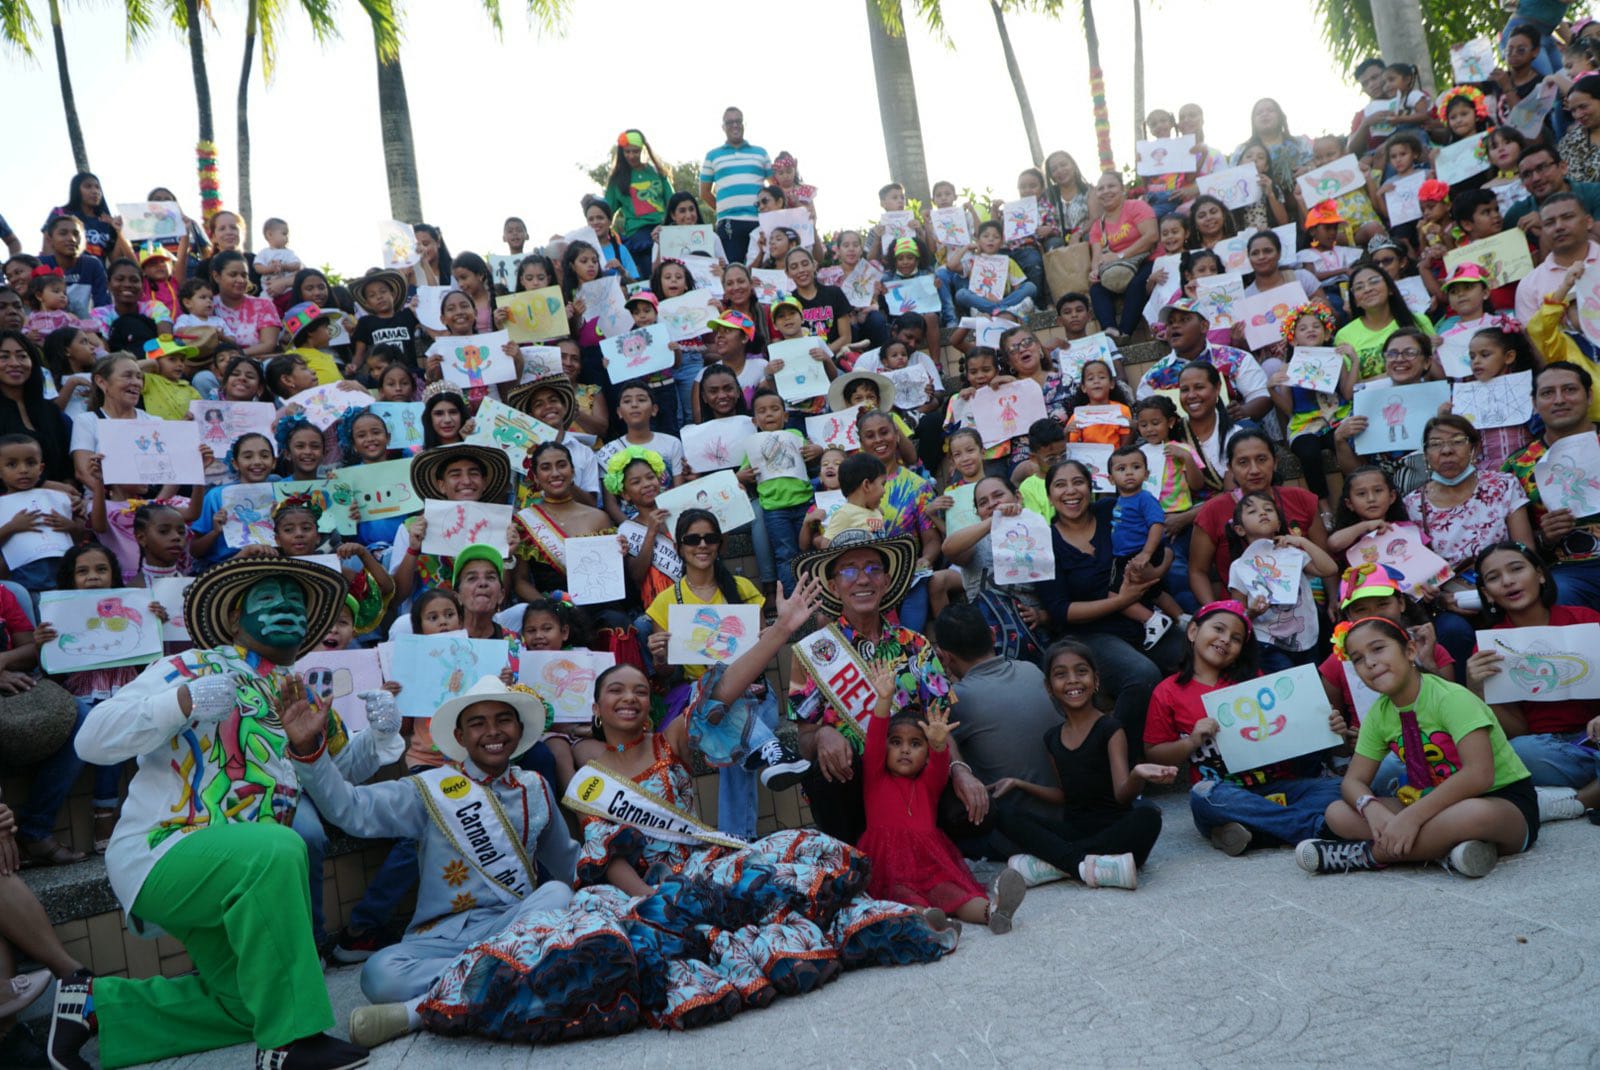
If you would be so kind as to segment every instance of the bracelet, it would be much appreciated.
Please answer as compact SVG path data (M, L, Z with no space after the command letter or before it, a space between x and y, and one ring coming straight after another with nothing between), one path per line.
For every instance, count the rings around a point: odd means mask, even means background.
M953 760L950 764L949 768L952 773L956 767L965 768L969 775L976 776L971 767L966 761L960 760Z
M1355 809L1358 815L1364 816L1364 810L1376 799L1375 795L1369 793L1359 797L1355 805Z
M308 755L299 755L291 745L285 747L285 753L291 760L305 764L314 764L327 750L327 738L326 733L322 733L319 739L319 744L315 751Z
M421 552L420 548L413 546L407 548L406 555L409 557L419 557Z

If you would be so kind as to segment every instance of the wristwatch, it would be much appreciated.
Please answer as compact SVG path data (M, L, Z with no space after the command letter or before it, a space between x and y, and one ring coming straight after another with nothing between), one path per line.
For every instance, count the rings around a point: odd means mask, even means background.
M1358 798L1355 807L1358 814L1364 816L1364 811L1369 804L1377 798L1374 794L1364 794Z

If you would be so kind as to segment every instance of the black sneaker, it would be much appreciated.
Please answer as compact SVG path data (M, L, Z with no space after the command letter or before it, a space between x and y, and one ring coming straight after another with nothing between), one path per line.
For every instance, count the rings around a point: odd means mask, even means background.
M79 1055L82 1048L97 1031L97 1024L92 1009L91 988L93 976L88 970L80 970L69 977L60 981L57 986L47 1043L49 1065L57 1070L90 1070L90 1064Z
M1383 868L1372 856L1372 841L1350 841L1331 839L1308 839L1300 842L1295 849L1296 862L1308 873L1319 874L1357 870L1375 870Z
M755 756L764 766L760 774L761 783L771 791L776 792L798 785L811 768L811 762L786 748L779 739L773 738L767 742Z
M46 1070L50 1065L46 1051L39 1038L26 1022L17 1022L4 1036L0 1036L0 1066L22 1070Z
M366 1049L324 1034L319 1034L292 1042L284 1047L268 1050L257 1049L254 1070L353 1070L368 1065L368 1053Z

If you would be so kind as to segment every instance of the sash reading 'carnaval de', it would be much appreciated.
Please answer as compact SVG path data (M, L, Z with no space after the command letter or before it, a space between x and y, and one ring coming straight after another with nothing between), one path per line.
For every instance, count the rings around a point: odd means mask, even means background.
M841 633L835 623L793 644L792 649L829 703L837 710L848 717L865 733L878 697L868 680L866 665L859 659L856 649Z
M626 777L596 762L590 762L575 774L563 797L562 805L578 813L637 828L654 838L675 843L741 848L749 845L741 838L721 833Z
M521 522L530 539L546 556L552 565L564 572L566 568L565 549L565 538L557 528L537 506L531 506L516 513L516 519Z
M433 821L450 845L488 884L493 892L509 905L519 902L535 889L537 878L521 841L492 791L448 765L409 777L419 793Z
M652 551L652 565L674 582L683 576L683 565L671 539L658 533ZM629 520L619 525L618 531L628 542L630 556L638 556L642 550L647 529L637 521Z

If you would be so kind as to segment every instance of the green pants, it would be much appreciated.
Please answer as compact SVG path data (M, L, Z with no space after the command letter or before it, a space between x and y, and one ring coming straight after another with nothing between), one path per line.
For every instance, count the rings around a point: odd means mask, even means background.
M225 824L188 834L159 860L140 890L133 911L182 942L198 973L180 977L137 980L109 977L96 979L91 993L99 1024L101 1063L106 1068L123 1067L252 1041L267 1050L332 1028L334 1019L311 928L306 849L301 838L288 827L270 824Z

